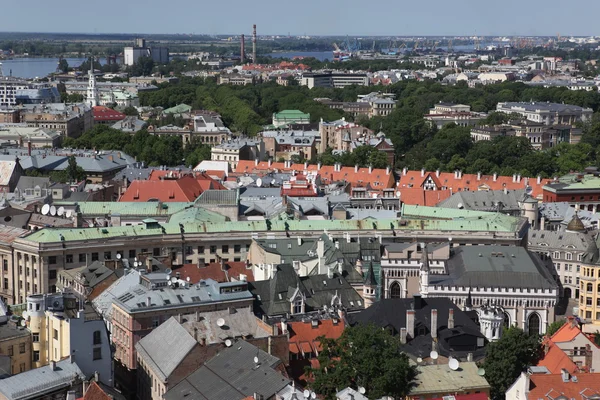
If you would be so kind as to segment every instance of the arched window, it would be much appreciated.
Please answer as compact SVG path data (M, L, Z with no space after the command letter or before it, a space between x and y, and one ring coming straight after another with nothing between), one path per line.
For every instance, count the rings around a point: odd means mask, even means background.
M390 298L401 298L401 288L399 283L398 282L394 282L390 287Z
M510 326L510 315L509 317L508 313L504 312L504 316L503 325L504 327L509 328Z
M536 313L532 313L529 318L528 321L528 333L531 335L539 335L540 333L540 318L538 314Z

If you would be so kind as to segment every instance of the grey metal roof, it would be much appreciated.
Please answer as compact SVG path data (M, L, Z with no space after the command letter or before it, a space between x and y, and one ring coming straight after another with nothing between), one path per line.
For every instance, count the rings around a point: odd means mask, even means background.
M220 190L208 189L203 192L195 201L196 205L210 204L211 205L233 205L237 206L238 202L238 190Z
M151 369L164 381L168 379L172 373L198 343L173 316L152 331L138 342L135 347L138 354Z
M529 230L528 235L528 248L534 251L546 251L550 252L557 251L566 251L585 252L584 261L591 262L597 258L598 249L592 234L576 232L536 230Z
M85 376L76 363L67 359L55 363L57 367L53 370L50 365L20 373L0 381L0 392L9 400L16 400L39 399L45 394L50 393L58 389L69 386L77 379L83 379Z
M522 109L526 111L533 112L539 111L562 112L581 112L588 109L591 113L591 109L569 104L537 102L506 102L504 103L498 103L497 108L498 110L507 109Z
M575 210L575 208L570 206L569 202L551 202L547 203L543 203L539 208L539 214L548 221L559 222L563 223L566 226L572 219L576 211L579 217L587 228L598 227L599 223L599 219L598 215L586 210Z
M514 246L481 245L479 246L460 246L454 249L454 255L447 262L447 275L430 274L430 285L473 287L480 287L532 289L557 289L557 285L550 273L538 256L522 247Z
M130 269L121 277L94 299L92 302L97 311L106 319L110 320L112 312L112 302L118 297L129 292L135 286L139 284L139 274L137 271Z
M18 181L16 186L19 190L23 191L27 189L33 189L37 186L40 186L40 188L48 188L50 185L50 177L39 177L21 176Z
M501 210L519 210L519 202L525 194L525 189L520 189L516 190L507 190L506 193L502 190L486 191L462 191L455 193L447 199L442 201L435 206L437 207L463 209L481 211L497 211L500 203Z
M162 397L166 400L235 400L258 394L262 395L265 399L271 398L289 384L291 381L273 369L282 362L277 358L242 340L238 340L230 347L224 349L198 369L189 375L182 381L166 392ZM254 357L258 357L258 364L254 364Z
M145 312L149 310L153 310L177 308L228 301L237 300L252 299L252 294L247 290L243 290L236 292L221 293L221 288L246 284L242 282L228 283L219 283L211 279L204 280L194 285L184 284L177 287L171 286L167 286L166 282L169 277L166 273L151 273L144 275L144 279L151 280L158 287L154 289L150 289L140 283L130 288L129 291L115 299L114 302L130 313ZM149 298L150 300L150 306L146 305ZM164 287L159 287L160 284L164 284Z

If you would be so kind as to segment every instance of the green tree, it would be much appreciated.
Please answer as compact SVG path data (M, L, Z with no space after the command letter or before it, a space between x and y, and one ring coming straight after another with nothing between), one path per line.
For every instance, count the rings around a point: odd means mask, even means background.
M67 73L69 70L69 65L66 59L62 58L59 61L58 65L58 69L63 73Z
M138 112L136 108L132 106L127 106L123 111L124 114L130 116L138 116Z
M373 325L360 325L353 328L346 328L339 339L320 338L322 349L318 356L319 368L313 369L307 366L307 372L314 379L310 385L313 390L322 395L327 399L335 399L336 391L346 387L365 387L368 398L379 398L385 396L391 396L397 398L403 398L409 393L417 373L416 368L410 365L407 355L400 351L398 340L387 331Z
M504 399L506 391L526 368L537 363L541 358L543 353L540 341L540 337L536 335L528 335L522 330L516 327L512 327L504 330L502 337L496 342L489 343L486 352L485 360L482 366L485 370L485 376L491 387L491 398L494 400Z
M564 319L558 319L549 325L546 330L546 336L551 337L555 333L564 325L565 321Z
M56 182L64 183L75 182L79 182L86 179L87 175L83 168L77 165L76 157L72 154L68 159L68 164L66 169L61 171L55 171L50 174L51 179Z

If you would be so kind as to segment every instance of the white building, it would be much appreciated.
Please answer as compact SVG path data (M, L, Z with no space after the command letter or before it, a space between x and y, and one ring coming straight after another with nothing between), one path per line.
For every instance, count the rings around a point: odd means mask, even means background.
M520 115L529 120L549 125L573 125L580 121L584 122L590 119L593 113L592 108L585 108L573 105L555 103L533 102L502 102L497 104L497 111L507 113L515 113Z
M531 333L544 334L548 324L554 321L554 310L559 294L559 289L548 267L538 256L522 247L489 245L451 247L450 243L424 245L416 243L395 243L387 246L381 260L382 274L382 298L405 298L419 292L424 297L449 297L451 301L465 309L473 308L480 309L484 304L503 308L503 322L505 326L515 325Z

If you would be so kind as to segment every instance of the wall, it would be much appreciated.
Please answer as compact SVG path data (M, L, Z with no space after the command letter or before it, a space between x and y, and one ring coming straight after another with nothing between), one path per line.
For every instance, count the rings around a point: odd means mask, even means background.
M71 319L69 332L70 338L70 353L75 355L75 359L82 372L88 376L90 376L97 372L99 373L99 381L112 388L113 384L112 356L109 337L104 322L100 319L86 321L83 312L80 312L79 318ZM94 331L100 331L100 344L94 345ZM101 348L101 359L94 360L94 349Z

